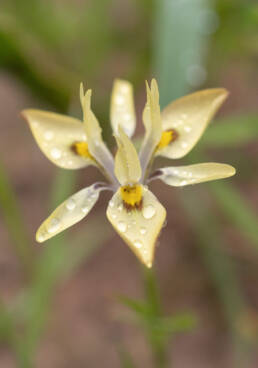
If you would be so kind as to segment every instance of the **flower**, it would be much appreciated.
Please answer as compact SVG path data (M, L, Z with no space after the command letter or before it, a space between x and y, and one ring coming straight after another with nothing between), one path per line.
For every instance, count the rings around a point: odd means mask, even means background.
M209 89L194 93L170 103L160 114L158 85L153 78L150 87L146 81L147 100L143 113L143 121L145 128L145 133L139 155L130 139L134 132L136 123L134 108L132 84L123 80L115 80L113 88L111 106L111 124L118 148L114 159L103 140L99 123L91 109L91 90L84 91L83 86L80 87L80 97L83 113L83 122L77 119L50 112L28 109L22 112L23 117L28 121L32 132L41 150L53 163L62 168L69 169L77 169L92 165L100 169L108 181L94 184L81 190L69 198L56 209L42 224L37 231L36 238L38 242L43 242L81 220L88 214L98 200L101 191L110 190L114 192L113 196L109 202L106 214L114 228L145 266L152 267L156 240L165 221L166 215L166 210L149 189L147 185L150 181L158 179L171 186L182 186L229 177L235 174L235 169L230 165L215 163L205 163L175 167L163 167L149 175L153 161L158 156L162 156L172 159L177 159L183 157L190 151L200 138L209 122L228 95L226 89Z

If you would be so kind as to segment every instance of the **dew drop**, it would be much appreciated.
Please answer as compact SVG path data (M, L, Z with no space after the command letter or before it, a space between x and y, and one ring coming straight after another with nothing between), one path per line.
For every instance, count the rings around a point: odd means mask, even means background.
M45 236L44 238L43 234L39 234L37 237L37 239L39 242L43 242L45 240Z
M143 213L143 217L146 219L150 219L155 215L156 211L153 205L149 205L145 207L144 206Z
M131 115L129 113L125 113L124 116L124 120L129 121L131 120Z
M184 129L185 132L189 133L192 129L190 126L185 126Z
M187 181L186 180L182 180L180 183L181 186L183 186L187 184Z
M112 209L114 206L114 202L112 200L109 202L109 205Z
M53 148L51 151L51 156L55 159L59 159L61 157L61 153L60 149L56 148Z
M82 212L85 214L87 214L89 211L89 207L87 206L83 206L82 208Z
M143 245L141 241L139 240L135 240L134 243L135 247L139 249L142 248Z
M113 219L116 219L117 218L117 214L115 213L114 213L111 215Z
M118 105L120 105L124 103L124 97L120 95L119 94L116 98L116 100L115 100Z
M140 229L140 233L143 235L146 234L147 230L145 227L141 227Z
M90 196L90 199L95 199L97 197L97 193L94 191L92 191L89 196Z
M181 145L182 148L187 148L188 144L187 142L182 142Z
M117 210L121 212L123 208L123 205L121 204L117 207L119 209Z
M129 86L127 85L122 85L120 88L121 92L123 93L127 93L129 90Z
M71 211L72 210L75 208L76 204L74 199L69 199L66 203L66 208Z
M47 230L49 234L50 233L51 234L56 232L60 227L60 220L56 218L53 218L50 222Z
M54 135L55 134L51 131L46 131L44 134L44 138L49 141L53 139Z
M124 233L125 231L126 233L127 227L127 226L125 222L121 221L119 221L117 227L118 225L118 230Z

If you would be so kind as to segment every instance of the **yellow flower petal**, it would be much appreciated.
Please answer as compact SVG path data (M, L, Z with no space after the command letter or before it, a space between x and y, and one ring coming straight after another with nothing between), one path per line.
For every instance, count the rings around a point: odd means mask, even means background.
M235 168L230 165L217 163L202 163L193 165L174 167L168 167L157 170L157 174L156 178L161 180L167 184L173 186L183 186L205 182L220 179L226 178L234 175L236 171Z
M118 146L118 150L116 154L115 161L115 174L119 182L123 185L137 183L141 176L141 168L137 152L133 144L128 136L124 132L123 130L119 125L118 130L119 135L115 136L117 141Z
M160 232L166 217L166 211L165 209L156 198L146 187L142 187L142 206L138 209L128 210L125 206L121 197L120 189L116 192L110 201L107 210L107 217L117 232L129 246L142 263L148 267L152 266L154 256L156 240Z
M159 92L157 83L154 78L151 83L151 90L146 81L147 97L147 102L143 112L143 120L145 128L145 135L141 149L139 155L142 166L143 172L144 172L157 146L160 141L162 133L162 127L160 111L159 100Z
M32 109L27 109L22 112L22 115L29 124L34 137L41 150L47 157L50 160L55 164L60 167L68 169L77 169L91 165L96 164L89 158L82 157L73 150L73 145L78 142L87 142L84 128L82 122L74 118L50 112Z
M103 187L96 184L94 184L89 187L83 189L73 195L60 205L56 209L42 224L39 228L36 235L36 239L39 243L45 241L54 236L83 219L90 211L95 204L99 197L99 194Z
M158 152L155 153L163 156L174 159L180 158L186 155L193 147L201 137L208 124L228 95L228 92L222 88L215 89L209 89L197 92L181 98L173 102L162 111L162 123L163 131L174 130L177 134L177 138L164 148L156 151Z
M102 167L108 172L110 176L113 176L114 166L114 162L113 157L104 142L102 138L102 131L98 121L91 109L91 95L92 93L90 89L84 94L83 86L81 83L80 90L80 96L82 108L83 109L84 125L87 137L88 144L89 150L91 154Z
M134 107L133 90L132 84L124 80L117 79L114 83L111 100L111 123L113 130L114 134L118 134L118 127L120 124L125 133L130 137L132 136L135 130L136 120Z

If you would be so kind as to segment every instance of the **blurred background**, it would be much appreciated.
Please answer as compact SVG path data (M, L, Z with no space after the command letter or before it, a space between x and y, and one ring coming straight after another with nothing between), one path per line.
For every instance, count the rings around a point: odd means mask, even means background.
M258 3L254 0L0 0L0 208L0 367L48 368L89 367L217 368L258 367L258 143ZM152 190L167 208L168 222L159 239L154 270L146 273L129 249L112 229L105 217L105 211L110 195L105 193L86 220L40 246L33 240L37 227L58 204L77 190L102 178L94 168L75 172L57 169L41 154L26 124L19 116L21 110L29 107L40 108L81 117L78 94L80 81L93 90L93 106L109 145L114 145L109 124L109 99L113 81L117 77L127 79L134 84L138 122L137 136L142 133L141 114L145 101L145 80L156 76L159 83L162 108L173 99L195 90L212 87L226 87L230 92L230 96L198 145L180 164L213 161L228 163L236 167L237 175L231 179L184 188L167 188L159 182L152 185Z

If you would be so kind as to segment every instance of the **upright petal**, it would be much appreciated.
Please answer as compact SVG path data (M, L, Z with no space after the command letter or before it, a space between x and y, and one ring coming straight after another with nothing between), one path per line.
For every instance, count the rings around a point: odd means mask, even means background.
M130 137L132 136L135 130L136 121L134 105L133 93L133 89L132 84L124 80L117 79L114 83L111 100L111 123L113 130L114 134L118 134L118 127L120 124L125 133Z
M173 102L162 111L162 126L164 132L171 131L174 135L174 139L167 146L157 150L156 153L163 156L174 159L180 158L186 155L193 147L201 137L209 122L213 117L228 95L228 92L222 88L218 88L216 89L209 89L197 92L181 98Z
M92 93L90 89L84 94L83 86L81 83L80 90L80 95L81 103L83 111L84 125L88 141L89 150L92 155L96 160L108 173L110 177L116 181L113 174L114 170L114 162L113 157L107 147L103 141L102 136L102 131L98 121L91 109L91 95Z
M156 198L146 187L142 187L143 196L141 208L136 208L132 210L128 210L123 201L121 196L120 189L116 192L110 201L107 210L107 216L114 228L140 260L140 261L148 267L152 266L154 256L156 240L160 232L166 217L166 211L165 209Z
M105 188L97 183L81 190L73 195L60 205L56 209L42 224L38 230L36 235L36 239L39 243L45 241L54 236L83 219L90 211L95 204L99 197L99 192Z
M29 124L31 130L40 149L47 157L50 160L55 164L60 167L68 169L78 169L95 163L89 155L82 156L76 153L73 147L77 142L83 143L87 148L87 141L85 131L82 122L74 118L50 112L32 109L27 109L22 112L22 115Z
M128 136L124 133L123 129L119 126L118 131L118 135L114 137L116 137L118 148L115 159L115 174L117 178L121 185L132 184L138 182L141 176L141 167L137 152L133 144Z
M144 174L150 160L157 146L160 141L162 133L162 128L160 112L159 99L159 94L157 82L153 78L151 85L151 89L149 88L148 83L146 83L147 95L147 102L143 112L143 120L145 128L145 135L139 156L142 165L143 173Z
M236 171L235 168L230 165L217 163L202 163L193 165L174 167L168 167L162 168L157 170L156 174L153 175L153 179L159 179L169 185L174 186L183 186L205 182L220 179L226 178L234 175Z

